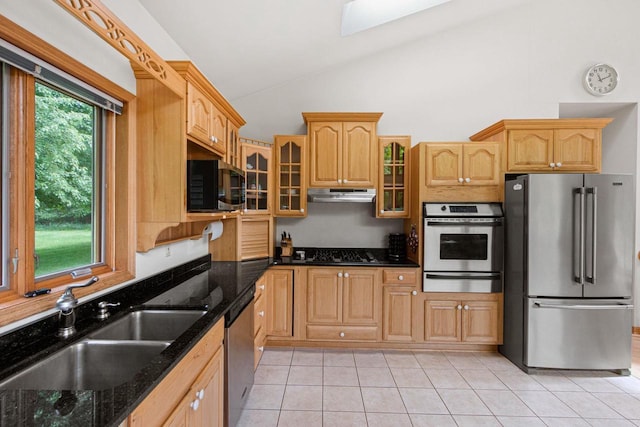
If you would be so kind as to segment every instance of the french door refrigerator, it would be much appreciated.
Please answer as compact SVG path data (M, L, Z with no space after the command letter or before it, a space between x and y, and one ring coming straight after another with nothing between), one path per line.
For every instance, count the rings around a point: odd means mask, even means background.
M632 175L558 174L531 174L527 175L507 175L505 184L505 257L504 308L504 343L498 350L527 373L534 368L595 369L612 370L628 373L631 365L632 295L632 271L635 209L634 182Z

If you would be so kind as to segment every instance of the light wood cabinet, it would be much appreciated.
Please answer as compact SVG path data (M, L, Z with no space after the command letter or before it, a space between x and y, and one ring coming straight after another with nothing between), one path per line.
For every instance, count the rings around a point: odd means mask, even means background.
M266 272L266 288L265 292L266 296L266 336L291 337L293 334L293 270L286 270L274 269Z
M308 339L331 340L376 340L379 334L380 316L380 287L379 270L362 268L309 268L307 279L307 318L306 331Z
M213 261L241 261L253 259L273 257L273 217L266 215L243 215L228 219L223 220L223 233L221 237L209 242L209 251L212 255Z
M338 187L353 188L374 188L376 184L377 148L377 142L376 129L381 113L303 113L303 117L308 127L309 149L309 186L320 188L334 188Z
M246 123L227 101L196 68L193 64L187 61L169 61L170 65L184 78L184 92L181 96L166 87L141 67L132 64L136 79L136 127L137 171L136 180L137 192L136 209L137 231L137 251L144 252L158 245L202 235L203 228L213 220L230 217L239 213L188 213L186 207L186 165L188 159L210 159L221 158L225 147L214 147L212 142L205 139L205 135L210 134L215 123L209 120L215 107L225 118L225 125L231 123L236 130Z
M243 142L241 147L242 153L242 169L245 170L246 180L246 190L245 213L252 215L269 215L271 211L271 204L270 199L272 184L271 174L272 150L271 145L256 145L252 143Z
M456 342L482 344L502 344L502 303L501 294L445 294L441 296L434 294L429 294L424 301L424 340L432 342Z
M602 130L613 119L605 118L590 118L588 119L546 119L524 120L503 120L485 129L470 137L472 141L493 141L502 143L506 154L506 163L504 167L506 172L590 172L597 173L601 171Z
M426 186L498 186L500 182L500 152L499 145L490 143L485 144L463 143L427 143L426 166Z
M239 134L239 127L230 121L228 121L227 126L227 143L226 162L238 168L242 168L241 149L240 139Z
M224 350L223 346L224 328L224 319L221 319L192 349L129 416L128 422L131 427L140 427L154 425L222 426L224 413Z
M266 301L267 276L269 272L267 270L256 282L256 289L254 297L254 369L256 369L263 353L266 339Z
M382 300L383 310L382 326L383 324L382 340L390 342L413 342L419 340L416 321L420 307L417 297L421 290L416 282L417 270L393 269L384 269L383 274Z
M215 106L208 96L193 83L187 80L187 135L199 143L210 149L220 156L224 156L226 149L226 131L227 119Z
M410 155L411 141L410 136L382 136L378 138L379 151L378 156L379 160L378 175L378 194L376 198L376 216L382 218L405 218L409 216L410 200L409 194L410 176Z
M306 135L275 135L274 140L275 166L276 175L275 180L275 203L274 216L306 217L307 213L307 184Z

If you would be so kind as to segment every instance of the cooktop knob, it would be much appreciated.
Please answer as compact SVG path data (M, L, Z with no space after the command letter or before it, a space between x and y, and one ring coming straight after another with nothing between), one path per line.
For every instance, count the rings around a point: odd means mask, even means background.
M444 206L441 206L441 211L446 211L447 207L446 209L446 205L442 205Z

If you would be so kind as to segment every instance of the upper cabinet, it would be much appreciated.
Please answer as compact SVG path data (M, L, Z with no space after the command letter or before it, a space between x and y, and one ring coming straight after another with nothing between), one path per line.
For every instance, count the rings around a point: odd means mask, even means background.
M470 137L474 141L493 141L502 143L505 150L506 158L505 172L601 172L601 139L602 129L613 120L608 118L589 118L587 119L557 119L503 120Z
M136 205L137 231L137 250L145 252L157 245L200 235L205 225L213 219L220 219L234 214L207 213L189 214L186 208L186 165L188 159L223 159L226 152L227 131L231 126L236 131L246 123L227 101L196 68L192 63L184 61L170 61L169 65L184 79L184 94L176 93L154 78L144 69L136 65L132 65L136 78L136 89L137 201Z
M498 185L500 181L500 152L499 145L490 143L483 144L471 143L427 143L426 186L457 185L475 186Z
M274 140L275 168L276 173L275 180L275 203L274 216L293 216L302 217L306 216L307 201L306 170L306 135L275 135Z
M378 138L379 151L378 154L379 161L378 174L378 193L376 199L377 217L386 218L406 218L409 214L409 200L410 164L409 159L411 143L410 136L382 136Z
M377 122L383 113L303 113L303 117L308 127L309 149L309 186L320 188L375 188L377 157Z
M270 199L272 182L271 178L272 148L270 144L262 145L258 145L251 143L243 142L241 147L242 155L242 167L245 171L246 179L246 190L245 213L250 214L270 214L271 210L271 206Z

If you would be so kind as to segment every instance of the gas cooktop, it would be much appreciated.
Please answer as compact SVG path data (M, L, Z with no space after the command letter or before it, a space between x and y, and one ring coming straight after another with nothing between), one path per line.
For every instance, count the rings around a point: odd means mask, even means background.
M297 249L294 256L294 260L303 260L311 262L336 263L373 263L378 261L371 251L358 249L341 249L319 248L308 248L301 250Z

